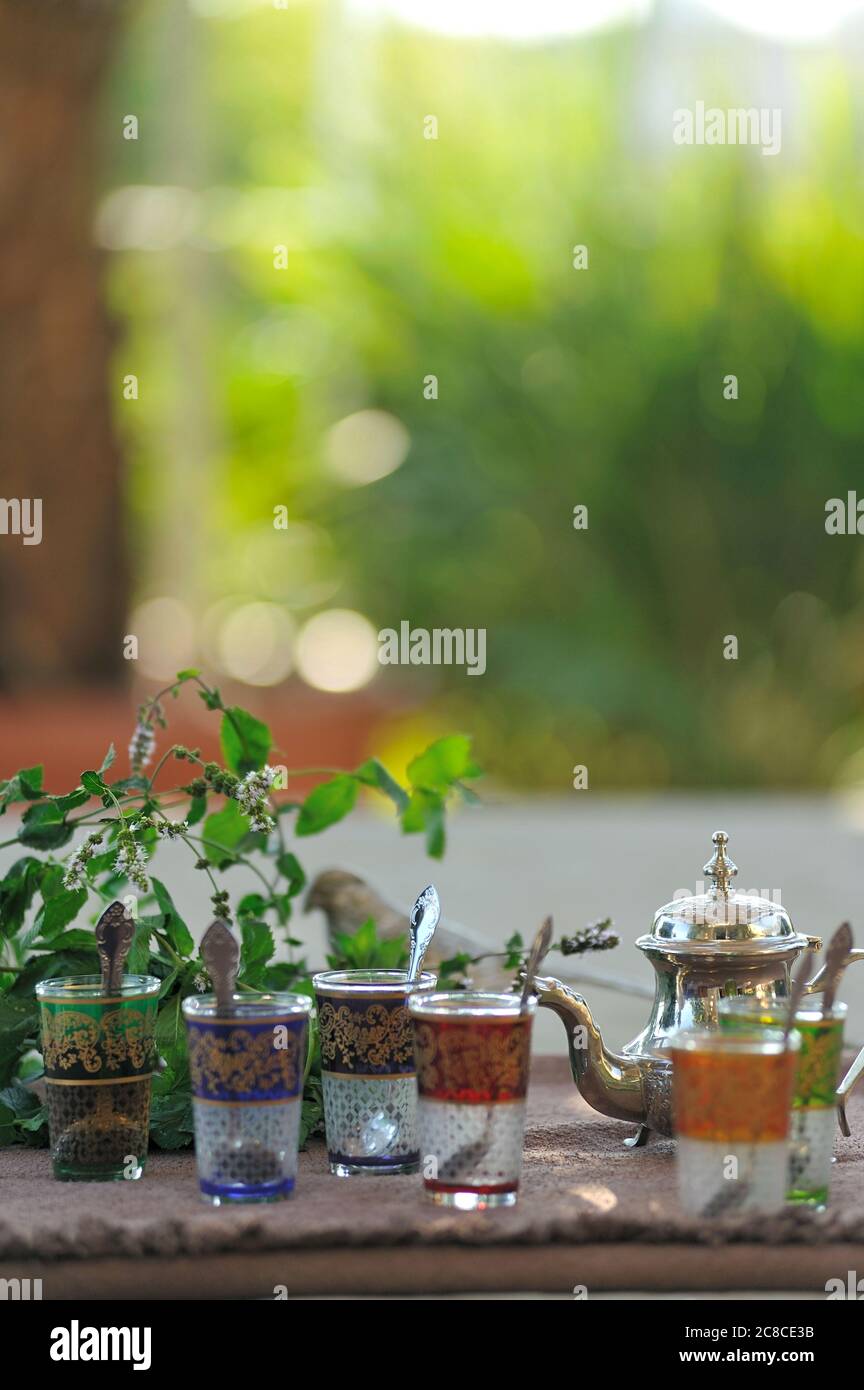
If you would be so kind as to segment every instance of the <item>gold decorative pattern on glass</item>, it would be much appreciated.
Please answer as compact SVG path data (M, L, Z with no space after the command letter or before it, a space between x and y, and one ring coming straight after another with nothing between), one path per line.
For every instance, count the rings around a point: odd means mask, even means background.
M318 1016L322 1061L325 1071L329 1063L344 1068L362 1072L365 1068L395 1068L413 1064L414 1052L409 1011L406 1004L388 1007L380 1003L370 1003L364 1011L327 1001L320 1004Z
M286 1027L277 1047L273 1030L255 1031L240 1027L220 1031L194 1027L188 1033L189 1062L193 1093L204 1098L275 1091L294 1092L298 1088L305 1058L300 1055L301 1039L305 1041L305 1028L299 1033Z
M104 1071L120 1073L125 1067L138 1072L154 1065L154 1049L153 1032L155 1015L124 1007L98 1015L71 1010L56 1010L43 1007L41 1032L44 1063L47 1072L66 1072L79 1067L89 1075L97 1076Z

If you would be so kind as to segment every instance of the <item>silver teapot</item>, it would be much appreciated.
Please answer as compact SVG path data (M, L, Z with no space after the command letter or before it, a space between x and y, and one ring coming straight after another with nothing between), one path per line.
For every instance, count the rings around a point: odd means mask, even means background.
M668 1050L672 1037L680 1028L718 1028L718 1000L726 996L751 995L769 1004L789 996L791 968L802 951L821 949L821 938L797 933L784 907L767 899L734 891L733 880L739 871L727 854L728 835L721 830L713 834L714 853L702 872L712 880L708 892L668 902L655 913L652 930L635 942L655 967L655 995L651 1015L644 1030L617 1054L607 1049L584 998L552 977L534 981L539 1004L558 1013L567 1028L572 1074L583 1098L601 1114L638 1124L637 1134L624 1141L630 1147L646 1143L652 1131L672 1136L671 1060ZM864 1068L864 1049L838 1090L841 1124L846 1133L845 1100ZM806 994L822 988L825 966L806 985ZM850 950L844 966L864 958L864 950Z

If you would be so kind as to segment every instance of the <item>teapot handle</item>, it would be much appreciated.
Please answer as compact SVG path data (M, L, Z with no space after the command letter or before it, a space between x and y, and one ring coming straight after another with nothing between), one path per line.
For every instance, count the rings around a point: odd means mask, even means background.
M827 966L823 965L813 978L805 987L805 994L811 994L822 989L827 970ZM847 956L841 972L841 977L846 968L857 961L864 961L864 948L852 948ZM817 938L808 938L812 949L819 949L822 941ZM819 945L812 945L818 941Z
M838 1121L841 1132L844 1136L849 1137L851 1132L846 1113L846 1103L848 1098L864 1071L864 1046L862 1048L838 1087L836 1093Z
M838 1124L844 1136L849 1137L851 1133L846 1112L846 1105L848 1098L864 1071L864 1048L862 1048L838 1087L836 1093ZM821 990L828 967L824 964L805 988L805 994L811 994ZM848 954L841 973L850 965L858 961L864 960L864 949L853 948ZM812 942L816 938L807 938Z

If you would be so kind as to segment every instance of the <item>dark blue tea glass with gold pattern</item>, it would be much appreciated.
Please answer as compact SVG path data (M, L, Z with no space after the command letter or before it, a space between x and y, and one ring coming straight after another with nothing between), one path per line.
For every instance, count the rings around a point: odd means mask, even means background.
M220 1009L214 995L191 996L184 1000L194 1115L197 1168L202 1198L214 1205L274 1201L289 1197L295 1186L304 1075L308 1043L308 1018L313 1004L309 996L284 993L262 994L236 994L230 1014Z
M331 1171L338 1176L405 1173L418 1171L419 1155L416 1125L417 1087L412 1024L407 1006L409 994L435 989L436 976L425 972L411 985L404 970L378 970L327 971L313 976L318 1014L326 1136Z

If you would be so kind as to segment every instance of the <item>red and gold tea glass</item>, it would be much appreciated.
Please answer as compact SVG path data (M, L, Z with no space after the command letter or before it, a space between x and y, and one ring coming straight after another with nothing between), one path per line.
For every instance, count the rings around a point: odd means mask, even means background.
M678 1180L680 1201L687 1209L706 1217L779 1209L785 1199L790 1112L800 1040L794 1032L786 1039L780 1030L764 1029L725 1033L714 1031L681 1032L672 1041L675 1130L678 1143Z
M516 1203L522 1164L526 1095L529 1075L531 1028L536 1001L531 999L522 1013L518 995L465 991L411 996L408 1004L413 1022L418 1086L418 1128L421 1172L427 1194L437 1203L469 1211Z

